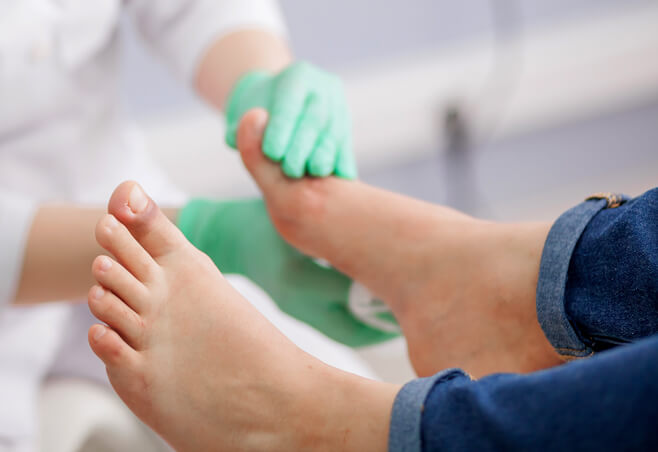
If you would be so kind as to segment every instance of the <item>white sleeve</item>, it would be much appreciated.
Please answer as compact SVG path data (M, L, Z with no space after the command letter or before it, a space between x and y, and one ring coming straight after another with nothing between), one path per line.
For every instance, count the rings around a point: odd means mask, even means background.
M19 280L22 267L25 247L37 205L31 200L5 192L0 191L0 232L2 236L0 240L0 310L13 299Z
M191 84L195 77L198 64L213 42L222 36L237 30L254 28L268 30L278 35L287 36L283 16L276 0L126 0L129 12L133 18L137 28L152 49L166 60L176 73Z

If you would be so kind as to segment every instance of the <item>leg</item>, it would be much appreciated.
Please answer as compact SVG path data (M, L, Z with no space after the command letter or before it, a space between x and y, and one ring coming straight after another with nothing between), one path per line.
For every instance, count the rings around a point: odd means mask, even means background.
M590 451L614 451L658 450L658 440L655 420L658 415L658 406L655 402L658 397L658 335L631 345L622 346L595 356L552 369L527 375L502 374L490 376L474 381L457 371L437 382L427 396L419 394L424 403L421 428L424 451L449 450L562 451L567 450ZM401 409L399 418L394 411L392 422L392 434L396 436L396 422L405 420Z
M374 450L386 447L389 413L398 387L367 380L330 368L295 347L230 286L207 256L194 248L135 183L125 183L117 188L109 203L109 214L98 223L96 234L98 242L116 257L116 261L104 256L97 257L93 265L93 274L99 284L89 291L89 305L92 313L110 326L96 325L89 330L89 341L93 351L104 361L112 385L131 410L179 451L222 450L303 450L310 444L333 451L339 443L348 450ZM363 428L355 428L363 418L372 420Z
M535 291L542 247L550 226L546 224L503 225L476 220L451 209L435 206L354 182L333 178L294 180L287 179L276 166L263 157L260 147L263 128L267 119L265 112L255 110L244 116L238 137L238 144L245 164L263 192L273 223L284 238L305 253L326 259L349 276L363 283L391 307L407 338L411 360L419 375L429 375L445 367L462 367L477 376L496 371L526 372L554 365L561 362L541 331L535 312Z

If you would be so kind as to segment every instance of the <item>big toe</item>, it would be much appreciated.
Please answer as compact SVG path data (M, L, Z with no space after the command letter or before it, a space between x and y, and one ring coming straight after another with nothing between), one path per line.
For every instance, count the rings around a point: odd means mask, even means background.
M268 115L266 111L260 108L256 108L249 111L243 116L240 122L237 133L237 146L240 152L244 164L260 188L266 195L279 184L284 184L290 181L288 181L277 163L273 162L266 157L262 150L262 144L264 132L268 121Z
M108 212L115 216L119 221L125 225L130 232L148 253L156 259L172 252L186 243L184 236L180 231L164 214L157 205L136 182L128 181L119 185L111 196L108 207Z

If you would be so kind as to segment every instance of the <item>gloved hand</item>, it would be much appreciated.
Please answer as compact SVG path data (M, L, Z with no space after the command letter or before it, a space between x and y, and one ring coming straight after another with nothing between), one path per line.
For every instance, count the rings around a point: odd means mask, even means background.
M289 177L298 178L308 174L322 177L334 174L340 177L351 179L357 176L356 165L352 151L351 120L341 82L337 77L307 63L297 61L277 74L258 71L249 72L240 79L229 96L226 115L227 119L226 143L236 149L236 134L239 122L245 112L258 106L269 111L269 121L264 135L263 152L274 161L281 162L282 170Z
M264 203L261 199L217 202L195 198L182 209L178 217L178 226L192 244L208 255L225 275L231 273L244 275L263 289L275 301L282 311L310 325L331 338L348 346L357 347L379 343L397 336L395 320L387 310L377 309L372 313L363 313L363 302L353 307L353 301L366 301L373 296L354 289L355 283L346 276L332 268L321 265L311 258L302 254L285 242L278 234L270 220Z

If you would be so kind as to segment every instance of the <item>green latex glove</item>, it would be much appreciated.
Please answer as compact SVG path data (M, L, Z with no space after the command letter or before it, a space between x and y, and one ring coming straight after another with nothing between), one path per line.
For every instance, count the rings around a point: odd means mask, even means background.
M352 149L351 120L341 82L338 78L307 63L297 62L275 75L259 71L249 72L240 79L229 96L226 115L227 121L226 143L236 149L236 133L240 119L250 109L260 107L268 110L269 118L263 141L263 151L272 161L281 162L282 171L289 177L298 178L307 174L323 177L331 174L350 179L356 178L357 172Z
M246 276L268 293L282 310L315 328L334 340L353 347L368 345L381 342L397 336L397 326L391 314L385 309L377 309L378 304L364 289L336 270L320 264L289 246L278 234L270 221L264 203L258 200L217 202L205 200L192 200L179 214L178 225L187 238L198 248L209 256L223 273L236 273ZM362 304L352 311L347 305L354 297L376 302L369 326L356 318L353 313L362 314Z

